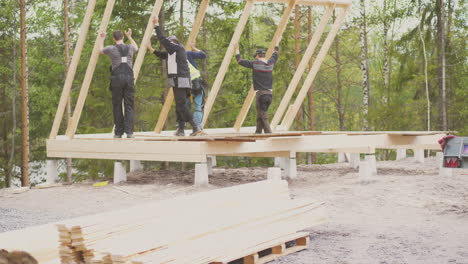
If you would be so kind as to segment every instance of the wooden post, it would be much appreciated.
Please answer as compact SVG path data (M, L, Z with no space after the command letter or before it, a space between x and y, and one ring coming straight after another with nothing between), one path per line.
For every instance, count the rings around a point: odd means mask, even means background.
M283 119L281 126L284 130L289 130L299 109L307 94L307 92L310 88L316 76L335 37L343 22L349 8L344 8L335 21L332 28L325 41L315 61L313 66L310 71L294 103L290 108Z
M277 38L282 36L285 30L292 12L293 8L296 4L296 0L290 0L288 5L284 12L279 25L276 31L272 41L267 52L266 57L270 57L274 50ZM242 126L255 97L255 92L252 85L251 89L250 89L245 101L237 118L234 127L235 131L238 132Z
M152 18L159 15L163 2L163 0L156 0L146 28L143 39L141 42L140 46L135 63L133 67L135 84L137 80L141 69L147 49L147 45L149 42L151 38L154 29L152 21Z
M311 39L302 59L290 83L272 120L271 125L273 130L279 124L280 120L283 116L287 106L290 102L293 95L300 81L302 76L306 69L308 64L312 57L319 42L327 24L331 17L334 9L335 9L335 5L330 5L327 9L326 13L324 14L316 31Z
M29 123L28 90L28 81L27 58L27 54L26 17L26 6L25 0L20 0L20 32L21 62L21 77L22 99L22 176L21 181L23 187L29 186Z
M211 111L213 105L221 86L229 65L234 54L234 44L238 42L245 26L249 17L250 13L253 8L254 2L253 0L247 0L247 2L242 15L236 28L228 48L224 58L210 92L209 96L205 105L204 115L202 123L202 127L204 127Z
M85 16L80 31L79 36L75 50L73 54L72 60L69 67L61 97L57 110L54 121L49 138L51 139L55 139L58 133L70 93L72 85L81 55L85 42L91 21L95 5L97 0L89 0Z
M99 42L102 41L98 33L91 57L85 76L80 92L74 112L73 116L67 129L66 134L70 139L74 137L78 124L84 105L88 92L96 66L98 58L100 54L99 46ZM99 32L108 30L107 29L110 18L116 0L108 0L104 14L102 20Z
M199 8L193 27L186 44L186 50L190 50L190 43L195 41L200 29L206 13L210 0L203 0ZM169 89L166 99L158 119L154 132L157 134L161 133L162 130L167 120L168 115L171 107L174 100L174 94L172 89Z

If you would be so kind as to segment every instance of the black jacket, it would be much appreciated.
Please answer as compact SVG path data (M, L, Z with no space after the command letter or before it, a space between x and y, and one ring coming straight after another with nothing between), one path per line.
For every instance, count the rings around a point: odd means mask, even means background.
M190 72L187 60L187 57L185 49L182 44L175 44L168 40L164 35L159 26L155 26L155 30L158 38L161 44L165 47L166 51L155 51L154 54L158 57L167 61L169 70L169 63L168 57L176 52L176 57L175 61L177 65L177 74L170 74L168 69L168 77L185 77L190 78Z
M238 64L245 67L253 70L252 79L253 77L254 90L271 90L273 85L273 77L272 72L275 65L278 59L278 54L279 48L275 46L275 50L270 59L266 63L260 60L245 60L241 58L240 54L237 54L236 57Z

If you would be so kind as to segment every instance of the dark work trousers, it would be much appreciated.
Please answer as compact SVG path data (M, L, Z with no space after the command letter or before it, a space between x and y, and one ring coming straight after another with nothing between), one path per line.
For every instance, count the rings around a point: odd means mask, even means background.
M192 121L193 117L192 113L190 110L190 106L187 102L187 99L190 95L190 90L192 89L186 88L178 88L178 85L177 78L173 78L175 86L174 84L173 88L174 96L176 104L176 111L177 121L180 122L188 122Z
M268 109L269 107L272 102L272 94L271 90L260 90L256 92L256 99L257 119L256 132L254 133L261 134L263 129L265 133L272 133L269 123L268 118L268 113L267 115Z
M119 135L121 136L124 132L128 135L133 134L134 114L134 93L135 95L134 79L133 75L125 74L119 74L115 75L112 75L111 80L110 88L112 92L112 96L113 112L115 128L115 135ZM125 110L125 115L123 114L122 103L123 102Z

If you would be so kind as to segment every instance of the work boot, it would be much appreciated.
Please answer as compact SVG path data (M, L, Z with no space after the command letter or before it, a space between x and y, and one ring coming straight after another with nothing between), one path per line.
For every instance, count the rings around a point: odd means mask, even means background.
M184 132L185 126L185 122L178 122L178 127L174 135L177 136L185 136L185 130Z
M203 131L194 120L193 118L190 122L190 123L192 127L193 132L189 135L191 136L195 136L203 134Z

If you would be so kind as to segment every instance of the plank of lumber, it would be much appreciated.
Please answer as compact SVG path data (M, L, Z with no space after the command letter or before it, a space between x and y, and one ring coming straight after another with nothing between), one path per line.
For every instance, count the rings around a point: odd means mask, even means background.
M321 217L317 218L317 205L307 206L300 208L296 206L292 209L263 216L252 219L246 219L238 224L218 230L218 232L212 232L202 236L189 238L182 243L177 245L169 245L165 251L156 251L145 257L147 259L158 259L165 256L176 259L181 263L198 263L190 260L194 260L200 258L206 258L206 256L211 256L213 261L217 256L212 254L226 255L232 250L236 250L236 247L246 245L255 245L269 240L288 233L292 233L302 229L304 225L311 226L318 220L318 223L322 222ZM182 256L183 252L187 252L186 256ZM137 258L143 262L145 258Z
M69 96L71 92L71 89L78 65L88 32L95 6L97 0L89 0L88 3L82 25L81 26L78 39L68 71L66 77L60 100L58 105L57 110L51 130L49 138L54 140L58 134L65 110Z
M202 127L205 127L207 121L209 116L215 100L220 89L226 73L235 51L234 45L238 42L252 10L254 5L254 0L247 0L244 9L243 13L240 18L233 35L230 43L228 47L225 55L218 72L215 80L212 86L207 100L205 106L204 110L204 114L202 123Z
M133 67L135 84L138 79L142 64L143 64L144 58L147 51L147 45L150 41L153 31L153 27L152 18L158 16L162 6L163 2L163 0L156 0L152 10L152 12L149 18L148 22L143 38L143 40L141 41L139 50Z
M290 102L293 95L313 55L327 25L331 17L336 6L332 5L328 7L311 39L305 52L284 95L282 99L272 120L271 125L273 129L275 129L283 116L287 106Z
M290 0L287 7L284 12L282 16L281 20L279 24L272 40L266 54L266 57L270 57L273 53L278 38L282 37L287 25L293 9L296 4L296 0ZM234 131L238 132L242 126L244 122L252 103L255 97L255 93L254 89L252 85L245 100L240 112L237 118L234 127Z
M75 108L74 112L66 131L66 135L70 138L74 137L81 115L85 102L92 79L96 66L98 58L100 54L100 46L101 38L98 33L95 43L85 75L79 95ZM107 31L108 24L112 13L115 2L115 0L108 0L106 6L102 20L99 32L103 32Z

